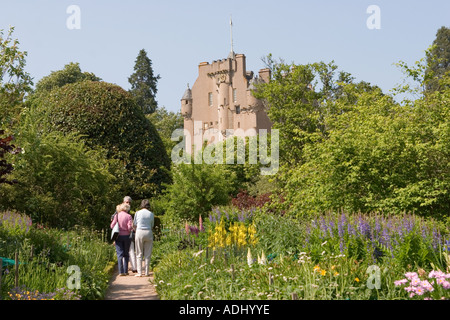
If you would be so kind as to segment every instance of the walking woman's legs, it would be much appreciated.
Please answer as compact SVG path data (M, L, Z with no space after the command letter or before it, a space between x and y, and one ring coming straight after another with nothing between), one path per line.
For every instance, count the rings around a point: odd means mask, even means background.
M142 259L143 245L142 230L137 229L136 234L135 242L136 254L137 274L136 276L141 276L142 274Z
M115 244L116 251L118 262L118 266L119 274L124 274L123 261L123 260L124 243L120 238L120 236L116 239Z

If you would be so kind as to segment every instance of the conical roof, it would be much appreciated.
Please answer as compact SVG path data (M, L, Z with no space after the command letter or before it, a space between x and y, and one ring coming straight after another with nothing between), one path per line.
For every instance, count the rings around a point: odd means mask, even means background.
M188 84L188 86L182 98L182 100L191 100L192 98L192 92Z

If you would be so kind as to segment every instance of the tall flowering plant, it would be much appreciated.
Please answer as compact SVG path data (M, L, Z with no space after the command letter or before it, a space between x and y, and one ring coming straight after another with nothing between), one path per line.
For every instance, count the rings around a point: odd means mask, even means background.
M32 219L26 215L15 212L8 211L6 212L0 213L0 227L4 228L7 232L13 235L20 236L27 234L29 232L32 225Z
M208 242L210 247L214 249L218 248L233 247L233 246L239 249L241 249L249 245L254 246L257 242L256 232L256 228L254 224L251 224L247 227L244 222L236 222L230 223L229 227L226 229L225 220L221 219L220 223L216 223L212 229L209 232Z

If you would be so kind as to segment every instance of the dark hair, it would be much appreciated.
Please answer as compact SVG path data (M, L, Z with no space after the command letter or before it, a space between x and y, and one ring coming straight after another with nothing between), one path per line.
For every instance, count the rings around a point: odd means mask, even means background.
M149 209L150 207L150 205L149 200L145 199L141 201L141 206L139 207Z

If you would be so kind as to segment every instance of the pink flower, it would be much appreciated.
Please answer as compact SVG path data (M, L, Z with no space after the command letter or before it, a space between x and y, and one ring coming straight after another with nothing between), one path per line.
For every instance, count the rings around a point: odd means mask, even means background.
M420 282L421 287L430 292L432 292L434 289L432 285L426 280Z
M200 231L204 231L203 222L201 215L199 217L199 227Z
M444 289L450 289L450 282L446 281L443 281L442 285Z
M408 292L414 291L415 288L411 286L403 288Z
M409 281L406 279L402 279L400 280L394 281L394 285L397 286L403 285L407 283Z
M419 286L415 288L415 293L418 295L422 295L426 292L425 291L422 287Z
M428 277L431 278L437 278L435 279L443 278L447 275L441 271L434 271L434 270L430 272Z
M412 279L411 280L411 284L412 286L416 286L420 284L420 282L421 282L419 278L414 278Z
M405 274L406 277L411 280L417 278L418 276L419 275L415 272L409 272Z

